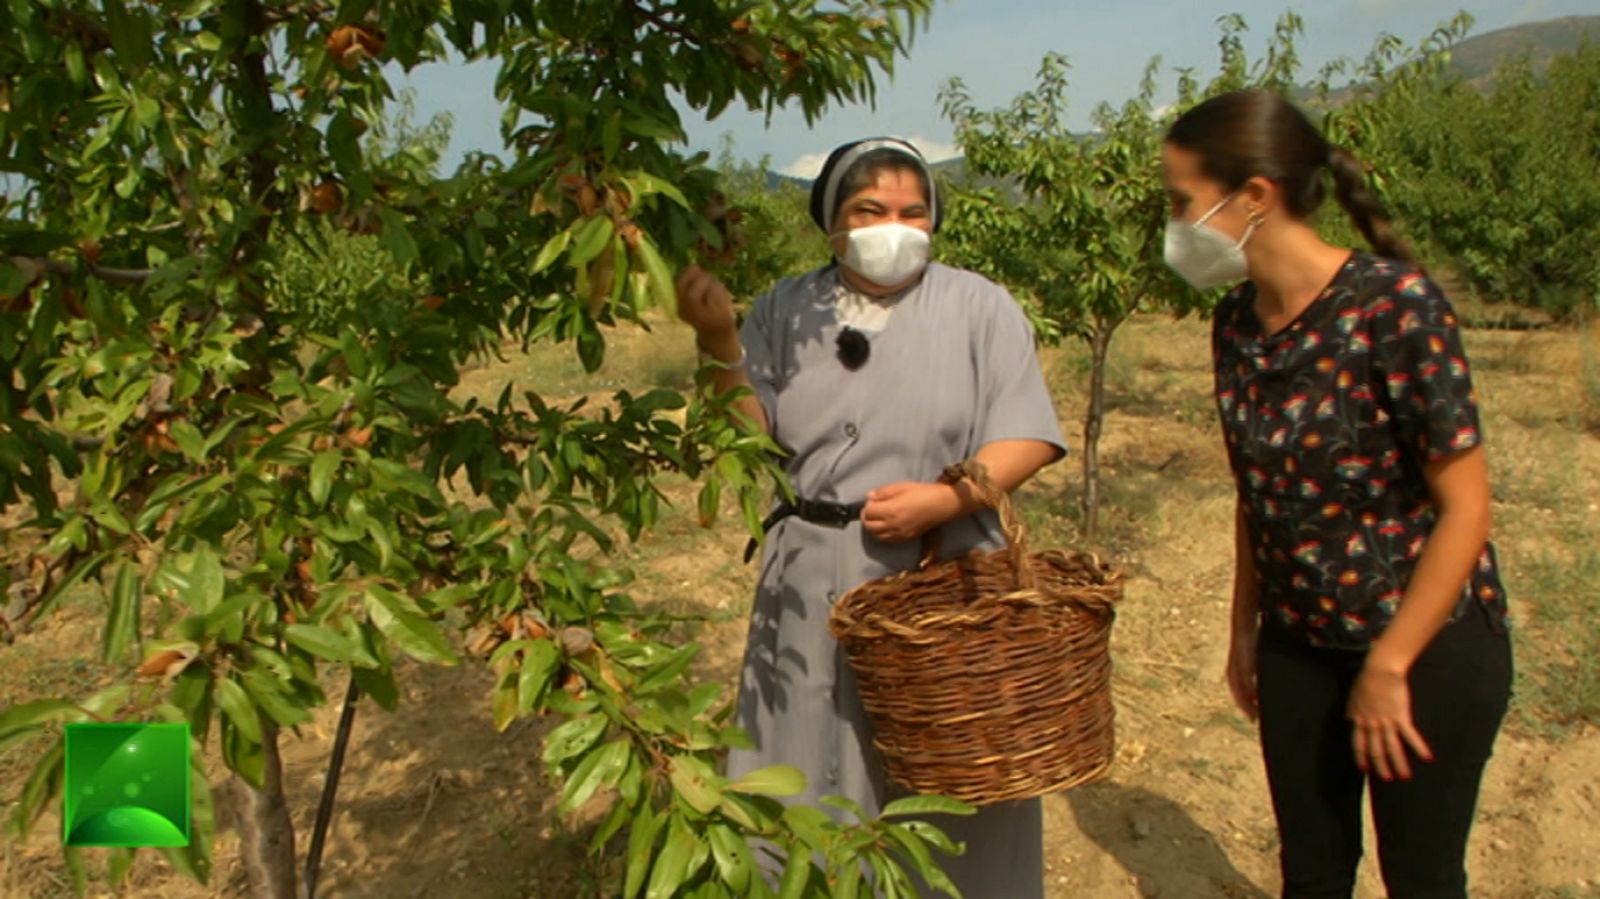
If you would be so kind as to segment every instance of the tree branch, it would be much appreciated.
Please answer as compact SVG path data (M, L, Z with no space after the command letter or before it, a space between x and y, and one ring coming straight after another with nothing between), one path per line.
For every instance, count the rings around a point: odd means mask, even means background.
M70 262L39 257L10 256L7 260L9 264L23 272L27 286L31 286L46 274L69 275L77 273L77 266ZM148 269L133 269L108 267L86 262L85 269L92 276L112 283L139 284L150 278L155 271Z
M658 11L634 3L633 8L636 15L644 19L663 31L673 34L698 47L703 47L705 43L704 39L667 19Z

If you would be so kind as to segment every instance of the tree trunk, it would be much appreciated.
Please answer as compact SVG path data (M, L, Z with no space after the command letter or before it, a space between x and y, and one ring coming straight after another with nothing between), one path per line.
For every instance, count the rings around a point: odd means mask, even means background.
M281 759L278 750L278 729L268 722L263 722L264 784L260 790L237 774L232 777L231 786L240 841L241 860L247 876L251 899L298 899L298 884L295 860L295 836L283 791Z
M1082 505L1085 538L1089 540L1095 539L1098 529L1098 515L1100 500L1098 445L1102 433L1105 395L1105 369L1111 337L1117 323L1113 321L1097 321L1089 341L1091 356L1091 375L1089 405L1085 416L1083 458L1084 491Z

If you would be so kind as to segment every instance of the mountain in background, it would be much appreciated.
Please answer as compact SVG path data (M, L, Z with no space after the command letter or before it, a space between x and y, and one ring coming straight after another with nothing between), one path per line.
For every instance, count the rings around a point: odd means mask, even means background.
M1600 46L1600 15L1588 16L1571 16L1507 27L1470 37L1455 45L1451 55L1451 66L1470 83L1481 86L1489 84L1501 65L1524 54L1528 56L1536 71L1543 69L1552 58L1579 50L1587 41ZM809 190L811 180L768 171L767 180L769 190L790 184ZM933 163L935 173L944 173L959 181L965 173L964 159L956 158ZM1332 98L1336 103L1346 91L1334 91Z
M814 179L801 178L777 172L769 171L767 175L767 183L768 189L777 189L786 184L796 186L804 190L809 190ZM965 164L964 159L957 157L929 164L936 176L943 173L959 180L965 173Z
M1541 69L1554 57L1577 51L1587 42L1600 44L1600 15L1588 16L1572 16L1504 28L1466 39L1455 46L1452 52L1452 66L1469 81L1480 82L1489 79L1500 65L1524 53L1528 54L1536 70Z

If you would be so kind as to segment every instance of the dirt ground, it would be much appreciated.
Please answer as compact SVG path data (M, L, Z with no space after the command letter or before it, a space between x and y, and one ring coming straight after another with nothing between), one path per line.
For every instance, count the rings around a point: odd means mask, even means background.
M1230 489L1209 403L1205 325L1152 318L1131 323L1119 337L1111 374L1111 405L1103 446L1109 504L1099 547L1129 574L1114 634L1118 741L1116 764L1104 781L1045 799L1049 897L1071 897L1266 897L1276 895L1275 833L1253 730L1233 709L1222 684L1230 562ZM1531 670L1548 653L1560 653L1563 630L1530 611L1549 594L1526 558L1582 550L1600 494L1600 445L1592 394L1573 373L1597 364L1592 337L1570 331L1469 333L1496 476L1497 535L1518 620L1519 695L1487 775L1469 862L1475 896L1487 899L1600 896L1600 729L1550 719ZM541 724L524 721L499 734L490 726L490 677L475 665L443 670L414 664L404 666L402 708L392 715L365 704L358 715L324 863L321 895L329 897L599 897L601 875L582 855L583 837L558 821L538 764ZM736 564L743 537L732 519L710 532L695 528L691 504L628 553L642 574L638 596L706 612L702 676L733 685L753 572ZM0 653L0 704L87 689L112 673L79 657L98 640L98 612L72 604ZM59 823L51 812L28 841L0 840L0 897L39 899L70 895L56 843ZM289 798L302 841L306 841L339 709L326 708L284 748ZM244 895L234 836L221 830L212 885L205 888L175 877L157 854L141 854L124 896L178 898ZM1049 469L1020 495L1035 532L1057 545L1079 545L1072 512L1082 482L1075 460ZM1079 353L1066 349L1046 354L1046 365L1074 444L1086 377ZM22 745L0 756L0 784L9 803L34 750ZM485 388L528 376L529 360L512 359L475 373ZM1364 865L1360 899L1383 896L1373 863ZM342 696L343 683L328 683L329 696Z

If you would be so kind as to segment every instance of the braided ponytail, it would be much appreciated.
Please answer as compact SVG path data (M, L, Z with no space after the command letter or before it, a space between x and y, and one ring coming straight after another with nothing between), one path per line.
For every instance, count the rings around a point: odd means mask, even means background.
M1420 264L1408 244L1400 238L1386 212L1368 187L1365 167L1348 149L1331 145L1328 156L1328 166L1332 175L1337 199L1377 255L1410 263L1420 268Z
M1345 148L1332 146L1306 115L1282 95L1262 88L1230 92L1208 99L1181 115L1168 129L1167 142L1197 154L1205 174L1229 190L1237 190L1253 177L1262 176L1279 185L1286 210L1297 218L1308 219L1324 201L1330 171L1337 198L1376 254L1418 265L1414 253L1399 236L1375 195L1368 189L1364 166Z

